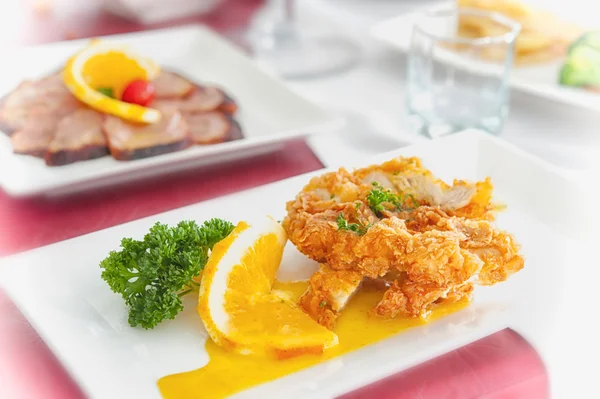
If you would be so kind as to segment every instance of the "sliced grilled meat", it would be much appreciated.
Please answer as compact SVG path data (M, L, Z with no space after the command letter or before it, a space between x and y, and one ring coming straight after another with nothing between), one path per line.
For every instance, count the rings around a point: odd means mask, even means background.
M157 99L164 98L181 98L191 93L196 86L188 80L174 73L163 70L156 79L153 80L152 83L155 89L155 95Z
M229 95L224 92L224 96L225 98L223 102L219 107L219 110L227 114L232 115L236 113L238 109L238 106L236 102Z
M69 114L82 105L68 90L64 85L60 74L53 74L35 82L26 81L21 84L4 98L0 107L0 128L9 135L15 132L23 129L30 119L48 116L59 118Z
M57 126L54 136L48 147L45 157L46 164L50 166L64 165L75 162L97 158L108 155L107 141L102 130L104 115L88 108L82 108L61 119Z
M120 160L138 159L183 149L193 144L204 145L242 138L241 126L232 118L238 107L234 100L218 87L200 86L175 72L163 71L153 82L156 92L156 99L151 106L161 110L163 117L159 123L151 125L141 125L127 122L115 117L96 112L78 101L65 86L60 72L49 75L36 81L24 81L0 101L0 129L11 136L14 153L27 154L45 158L47 166L55 166L99 157L109 154Z
M56 130L56 127L61 119L53 114L43 114L33 118L28 119L21 129L15 132L11 137L11 141L13 148L13 152L21 154L27 154L39 157L43 157L47 150Z
M161 154L181 150L191 145L191 138L189 128L179 111L163 111L161 120L154 124L145 125L126 122L116 117L108 115L104 120L103 129L107 139L110 153L116 160L129 160L149 157Z
M191 80L184 77L176 73L163 70L156 79L152 82L156 91L156 99L155 103L159 106L173 106L185 112L204 112L218 110L229 114L233 114L237 111L238 107L234 100L226 93L219 88L194 84ZM183 100L183 108L179 108L177 103L172 100Z
M29 108L35 103L38 94L38 90L36 90L35 83L30 81L24 81L17 86L14 90L3 98L0 110L0 128L7 134L11 134L18 129L23 128L29 112Z
M221 112L214 111L203 113L185 114L184 118L189 126L193 143L200 145L219 143L231 140L242 138L241 130L238 123L232 117Z
M163 110L178 110L184 113L192 113L216 111L220 111L232 114L237 110L237 106L233 100L226 95L221 89L214 87L201 87L199 86L188 95L182 98L176 99L158 99L153 102L151 106Z

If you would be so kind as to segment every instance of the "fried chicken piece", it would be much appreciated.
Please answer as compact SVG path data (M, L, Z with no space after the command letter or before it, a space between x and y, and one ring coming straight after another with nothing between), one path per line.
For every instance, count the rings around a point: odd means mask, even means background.
M448 240L442 232L431 231L421 234L417 234L413 241L413 245L417 245L414 251L410 252L407 257L406 274L404 278L396 280L385 293L383 298L373 310L374 314L385 317L395 317L399 315L427 318L431 312L434 305L450 296L450 301L455 302L470 294L472 287L471 281L481 270L483 263L479 258L468 251L460 248L460 244L456 238Z
M451 217L438 209L429 207L420 207L412 213L412 219L406 224L409 229L417 231L424 231L434 229L442 231L456 231L465 236L461 241L461 247L468 250L483 261L483 266L478 276L477 283L481 285L492 285L498 282L505 281L510 275L524 268L524 261L519 252L519 246L511 234L497 229L488 221L482 220L470 220L465 218Z
M348 301L359 288L364 278L359 271L351 271L343 270L337 271L324 264L322 264L317 272L314 273L310 280L308 290L300 297L300 306L321 324L329 329L333 329L336 319L340 312L346 305Z
M474 289L473 283L468 283L455 287L454 287L447 293L445 297L440 298L433 304L438 304L442 303L449 304L458 302L466 298L471 299Z
M502 281L523 267L524 263L514 237L493 227L492 185L490 179L475 183L457 180L451 186L434 177L430 171L422 167L419 158L400 158L351 172L344 169L313 178L296 199L287 203L288 214L282 223L290 239L302 253L325 265L312 277L307 291L302 297L300 303L304 310L320 323L331 329L343 307L363 281L384 281L389 287L380 302L373 310L374 314L385 317L408 316L425 318L436 304L445 301L457 301L472 294L474 283L489 285Z
M493 187L489 178L483 181L474 183L462 180L454 180L452 186L437 178L427 169L423 167L419 157L398 157L382 164L356 170L353 174L363 186L366 182L369 192L373 182L377 182L385 188L395 192L412 195L420 205L427 205L436 206L453 215L475 218L493 218L491 211L495 208L491 203L492 191Z
M377 315L385 317L395 317L399 315L427 318L435 304L446 298L453 302L471 294L473 283L491 285L504 280L525 266L523 259L518 253L518 247L511 235L496 229L487 220L471 220L454 216L443 218L439 212L428 207L421 207L414 212L417 219L408 223L413 228L419 227L420 231L409 229L404 220L394 217L383 219L371 227L363 236L358 238L351 250L356 259L353 268L342 272L374 279L387 277L394 272L401 272L401 277L395 280L373 312ZM326 298L330 291L343 288L336 286L336 270L328 274L327 289L318 283L323 279L322 271L311 278L310 288L304 296L312 298ZM302 307L318 321L330 329L340 310L339 305L334 312L315 308L316 301L309 307L301 300ZM338 285L343 285L343 281L338 281Z
M439 296L439 291L434 287L422 286L408 280L404 285L396 281L384 294L383 298L372 311L375 315L386 317L395 317L398 315L407 315L415 317L427 318L435 306L444 303L455 303L465 298L470 298L474 289L473 283L468 283L454 287L443 296Z
M294 235L291 240L301 251L318 262L326 263L335 270L341 270L353 268L356 257L353 253L352 249L358 242L361 237L356 234L339 234L337 221L338 215L353 215L350 220L366 224L375 222L379 220L367 206L357 210L355 203L338 203L333 200L328 200L319 212L313 214L304 212L296 217L289 217L284 219L283 224L287 231ZM302 201L311 201L310 197L315 198L319 193L313 192L310 196L304 197Z
M459 288L472 283L491 285L506 280L510 275L524 268L524 260L519 254L519 248L511 234L496 229L488 220L471 220L459 217L446 215L438 209L427 207L420 207L412 213L414 217L408 224L395 217L383 220L371 228L363 238L369 237L369 241L359 240L354 252L361 259L355 264L367 275L372 275L375 268L383 276L386 262L388 266L406 272L406 277L402 280L397 280L374 311L378 315L392 317L401 314L426 318L435 302L446 297L451 293L455 296L453 300L460 300L467 288Z
M403 220L393 217L383 220L371 228L365 236L369 240L361 240L355 248L355 253L359 258L356 266L367 275L372 275L375 269L380 276L387 274L389 268L394 268L404 273L403 278L395 281L374 310L375 314L387 317L395 317L399 314L426 318L435 302L444 297L454 288L467 284L479 273L485 262L462 246L468 239L459 229L447 231L432 229L422 232L410 231Z
M512 235L502 231L494 230L491 241L487 246L476 247L475 242L466 241L464 245L473 253L481 259L484 263L476 281L480 285L490 286L500 282L505 281L509 276L523 269L524 265L524 259L519 253L520 248Z
M335 269L353 268L354 257L348 254L348 246L354 244L355 239L339 233L336 221L340 214L350 222L365 226L376 223L380 218L368 207L368 197L374 187L372 182L377 182L381 187L393 193L414 198L417 205L429 205L437 207L449 215L453 215L481 219L493 219L491 199L492 185L489 179L473 184L457 180L450 186L433 176L430 171L422 167L419 158L404 158L400 157L380 165L359 169L352 173L343 168L336 172L329 173L313 178L294 200L287 203L287 216L282 223L292 241L299 250L317 262L328 264ZM393 207L388 203L382 203L386 209L382 216L396 215L405 219L410 215L406 212L396 210L390 211ZM337 245L341 241L345 245Z

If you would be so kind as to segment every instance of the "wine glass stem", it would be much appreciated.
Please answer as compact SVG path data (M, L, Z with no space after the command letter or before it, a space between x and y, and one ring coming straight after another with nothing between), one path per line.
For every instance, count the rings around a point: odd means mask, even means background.
M262 22L262 30L277 40L289 40L296 37L296 19L295 4L294 0L269 0L265 8L266 12L265 17Z
M291 25L295 24L296 17L295 12L295 0L283 0L284 4L285 12L284 12L286 24L287 23Z

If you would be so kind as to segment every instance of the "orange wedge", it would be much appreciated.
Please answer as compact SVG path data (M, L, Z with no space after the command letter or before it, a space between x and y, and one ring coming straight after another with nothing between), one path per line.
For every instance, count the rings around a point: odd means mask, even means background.
M139 56L126 46L98 40L92 40L90 44L71 58L67 63L63 72L64 83L75 97L95 110L135 122L146 123L155 123L160 119L161 113L155 109L125 102L119 100L124 89L130 82L137 79L152 80L159 74L160 68L154 61ZM114 94L115 98L109 97L99 92L99 88L110 88Z
M215 343L226 349L237 353L274 356L280 359L308 353L317 354L337 344L337 335L317 323L299 308L288 293L272 290L272 285L279 267L287 237L281 225L269 217L255 223L240 222L231 234L214 247L209 260L203 272L199 297L198 311L210 336Z

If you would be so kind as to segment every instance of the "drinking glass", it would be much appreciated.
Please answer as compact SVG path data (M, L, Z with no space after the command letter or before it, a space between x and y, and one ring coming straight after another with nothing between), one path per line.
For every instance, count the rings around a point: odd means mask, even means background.
M243 33L242 38L233 39L245 48L257 59L267 65L282 77L291 79L316 77L341 71L352 67L360 60L360 47L352 40L339 34L306 32L300 29L297 23L294 0L269 0L252 23L248 31Z
M407 66L407 107L412 120L416 120L418 129L424 134L434 138L469 128L478 128L496 134L501 131L509 106L509 74L513 63L515 40L520 31L520 24L499 14L469 9L456 8L419 14L413 27Z

